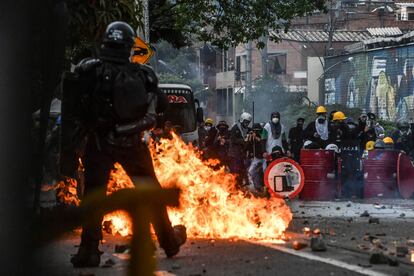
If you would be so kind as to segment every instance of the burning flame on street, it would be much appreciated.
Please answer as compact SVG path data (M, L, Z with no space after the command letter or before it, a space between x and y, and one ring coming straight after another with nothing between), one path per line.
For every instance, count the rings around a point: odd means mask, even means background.
M190 145L185 144L178 136L174 135L172 140L164 139L155 147L151 151L154 162L155 171L158 179L164 188L177 187L181 189L179 208L169 208L169 215L173 225L182 224L187 227L187 233L189 237L208 238L243 238L263 240L270 240L280 238L292 219L290 210L283 200L275 198L267 199L251 197L246 197L245 193L237 189L235 185L235 176L226 172L224 167L215 170L211 167L217 164L217 160L203 161L197 151ZM116 163L116 168L112 175L108 188L109 193L121 188L129 188L134 186L120 165ZM118 216L112 213L105 216L105 220L115 220Z
M173 140L163 139L155 147L151 147L151 152L154 164L155 172L159 181L164 188L177 187L181 189L179 208L169 208L168 212L173 225L182 224L186 226L188 237L199 238L237 238L263 240L276 240L282 237L292 218L291 211L282 199L274 198L256 198L236 188L235 176L225 171L224 167L217 169L217 160L211 160L203 161L198 151L190 145L185 144L177 135L173 134ZM118 233L123 236L130 235L132 231L132 224L126 212L122 211L117 211L104 216L104 228L109 226L112 234ZM111 174L107 189L107 195L120 189L135 187L132 182L120 164L115 164L115 168ZM76 185L69 181L68 196L61 195L60 199L64 202L70 201L78 206L79 201L75 201L73 194L76 190ZM62 182L57 186L62 188Z

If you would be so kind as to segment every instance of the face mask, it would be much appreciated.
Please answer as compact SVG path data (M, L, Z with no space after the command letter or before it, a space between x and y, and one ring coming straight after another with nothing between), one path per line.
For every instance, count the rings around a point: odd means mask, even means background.
M208 131L211 129L211 126L205 126L205 130Z
M272 118L272 122L275 124L277 124L279 122L279 118L275 117L277 118Z
M323 117L319 117L317 120L319 124L324 124L326 119Z
M240 124L245 128L247 128L249 126L250 122L250 121L245 120Z

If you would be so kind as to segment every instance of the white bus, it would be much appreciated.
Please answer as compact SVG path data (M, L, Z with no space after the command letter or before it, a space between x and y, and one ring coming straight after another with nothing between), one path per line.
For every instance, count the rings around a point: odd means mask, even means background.
M194 97L193 92L190 86L182 84L173 84L170 83L166 84L159 84L159 87L162 92L167 95L169 104L168 107L164 113L164 121L170 121L182 138L186 143L190 142L197 146L198 142L198 122L203 122L203 110L199 106L195 107L198 102Z

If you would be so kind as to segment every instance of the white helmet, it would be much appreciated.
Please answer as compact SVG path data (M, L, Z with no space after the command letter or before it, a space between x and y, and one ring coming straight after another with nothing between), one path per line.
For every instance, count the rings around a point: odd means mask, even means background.
M325 149L326 150L332 150L336 152L337 153L339 153L339 149L337 145L335 144L328 144Z
M311 143L312 145L312 141L308 140L307 139L304 143L303 147L305 148L309 146Z
M246 112L243 112L240 117L240 122L243 122L245 120L251 122L252 120L252 115Z

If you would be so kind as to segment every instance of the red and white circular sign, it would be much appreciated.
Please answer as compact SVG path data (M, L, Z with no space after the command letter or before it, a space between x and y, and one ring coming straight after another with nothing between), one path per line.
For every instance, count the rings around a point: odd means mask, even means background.
M265 184L268 188L270 193L274 196L280 198L289 198L291 199L297 196L303 188L304 184L304 173L302 169L298 163L293 160L289 158L281 158L273 161L266 169L264 175L264 180Z

